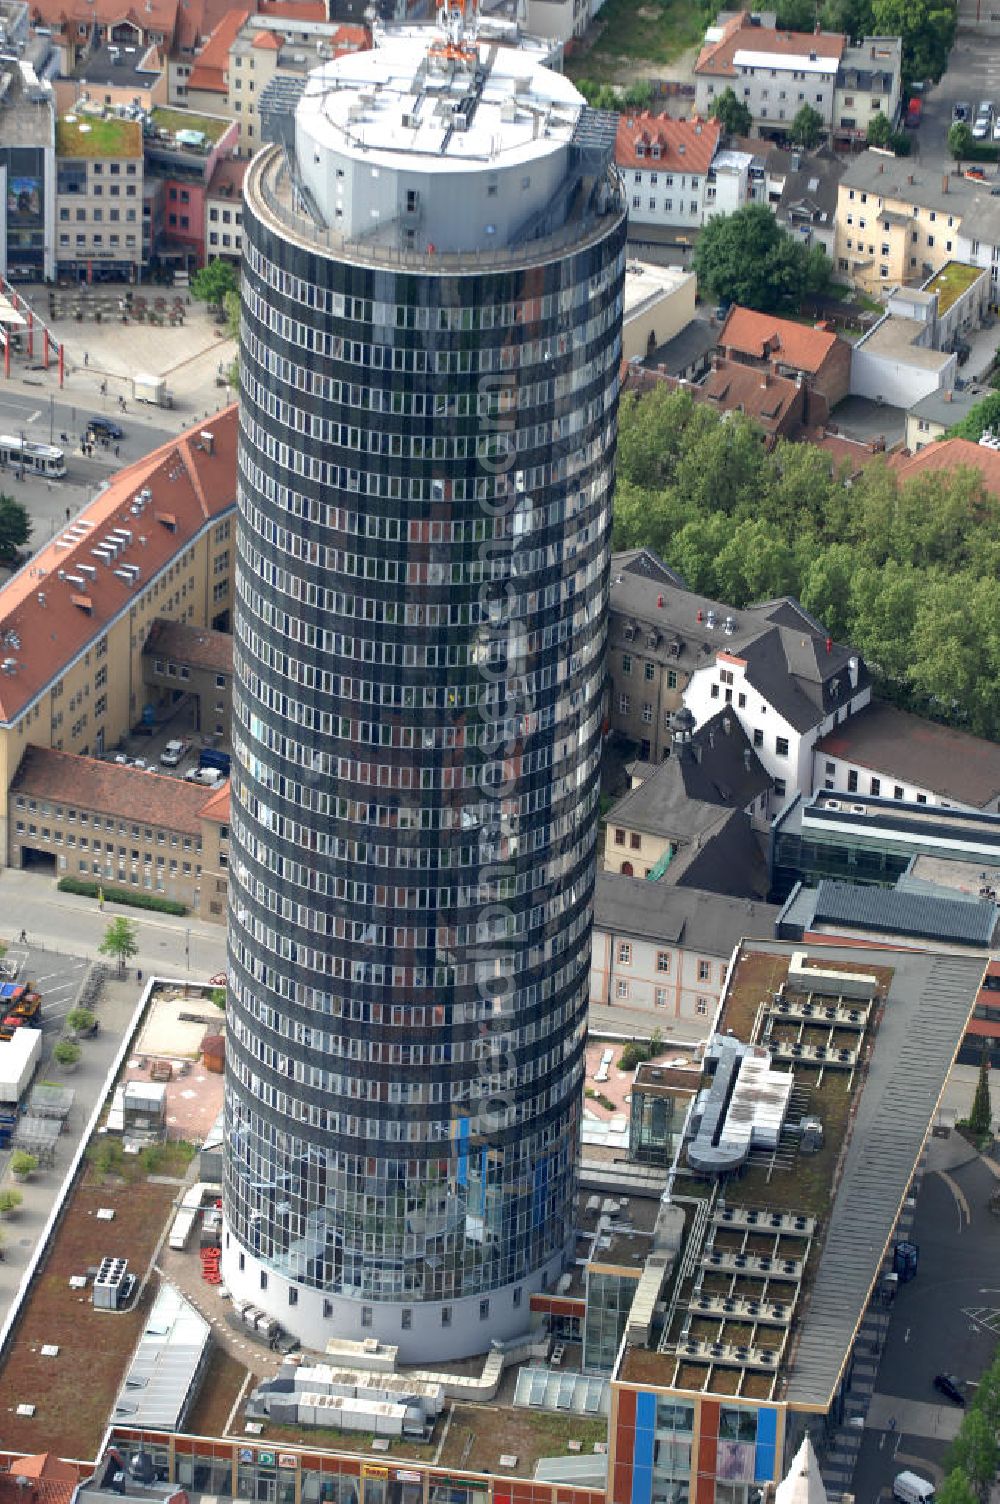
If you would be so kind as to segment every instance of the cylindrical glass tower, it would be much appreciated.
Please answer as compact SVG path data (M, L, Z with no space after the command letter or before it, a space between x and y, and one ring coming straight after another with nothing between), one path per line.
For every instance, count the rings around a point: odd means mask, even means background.
M604 126L567 82L514 51L489 52L454 29L431 47L408 36L319 69L297 109L294 147L265 149L248 172L243 230L242 369L231 836L224 1277L234 1296L252 1300L313 1348L335 1338L379 1337L408 1361L458 1358L528 1329L528 1295L560 1273L572 1241L588 983L626 222Z

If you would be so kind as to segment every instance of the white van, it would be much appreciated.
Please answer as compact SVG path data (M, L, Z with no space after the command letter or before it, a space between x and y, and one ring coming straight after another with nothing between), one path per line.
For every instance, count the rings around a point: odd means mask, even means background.
M932 1483L911 1471L904 1471L895 1476L892 1490L894 1499L901 1500L901 1504L933 1504L935 1489Z

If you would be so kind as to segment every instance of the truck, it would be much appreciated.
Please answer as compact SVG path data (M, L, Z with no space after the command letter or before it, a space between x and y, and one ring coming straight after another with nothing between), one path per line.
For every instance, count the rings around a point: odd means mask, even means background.
M230 772L231 757L229 753L216 748L206 747L201 750L199 758L199 768L204 769L216 769L228 777Z
M165 378L152 375L138 374L133 379L133 400L164 408L173 408L173 393L167 387Z
M896 1475L893 1483L892 1492L894 1499L901 1501L901 1504L933 1504L935 1493L934 1485L914 1472L906 1470Z
M0 1104L12 1106L18 1103L26 1090L36 1067L42 1049L42 1035L40 1031L32 1028L20 1028L13 1035L11 1039L0 1044Z

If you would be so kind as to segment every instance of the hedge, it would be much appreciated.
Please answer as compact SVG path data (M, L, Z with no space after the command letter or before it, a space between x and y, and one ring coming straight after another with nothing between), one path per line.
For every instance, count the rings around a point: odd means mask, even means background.
M108 902L115 903L182 916L188 913L187 907L180 902L141 891L135 891L113 887L71 877L63 877L57 884L58 890L82 896L97 898L101 895Z

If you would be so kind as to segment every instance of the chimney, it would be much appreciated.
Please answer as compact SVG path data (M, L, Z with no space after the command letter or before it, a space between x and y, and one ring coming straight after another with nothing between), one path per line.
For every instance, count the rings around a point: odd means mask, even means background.
M852 656L849 660L848 666L851 686L852 690L857 689L859 674L859 660L857 656Z
M204 430L199 433L199 438L204 450L207 454L212 455L214 451L214 434L210 431Z
M914 183L914 174L909 174L907 178L908 184L912 186Z
M767 371L763 371L761 379L761 387L764 389L768 389L770 382L770 373Z
M945 402L951 403L953 400L953 392L950 390L948 390L943 393L943 398Z
M714 740L714 731L710 730L708 738L709 748L710 750L714 750L715 741Z
M664 607L664 597L662 593L657 596L657 607L661 609Z
M728 715L723 718L722 725L723 731L727 736L731 734L732 730L732 723L731 719Z
M827 654L832 653L832 648L833 644L831 636L827 636L825 645Z

